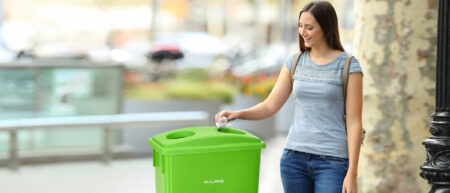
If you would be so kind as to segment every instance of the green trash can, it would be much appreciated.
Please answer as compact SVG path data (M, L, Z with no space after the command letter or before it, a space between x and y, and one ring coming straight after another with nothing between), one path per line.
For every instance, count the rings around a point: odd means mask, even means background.
M265 143L257 137L245 131L229 128L224 128L219 131L216 127L205 126L203 127L194 127L184 128L158 134L149 139L149 143L153 148L153 165L155 168L155 175L156 193L258 193L260 157L261 149L265 147Z

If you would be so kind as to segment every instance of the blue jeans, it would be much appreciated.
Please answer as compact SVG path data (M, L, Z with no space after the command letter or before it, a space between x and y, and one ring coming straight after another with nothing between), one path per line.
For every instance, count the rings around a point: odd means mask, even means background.
M342 193L342 185L348 169L348 159L329 156L318 155L306 153L285 149L284 148L280 163L281 177L285 193Z

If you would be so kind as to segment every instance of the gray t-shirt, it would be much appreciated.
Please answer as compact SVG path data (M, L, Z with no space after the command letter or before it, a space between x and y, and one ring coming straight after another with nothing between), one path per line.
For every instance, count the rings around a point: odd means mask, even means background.
M348 54L344 52L340 54L337 58L328 64L320 65L313 63L309 56L309 52L307 51L302 54L297 64L293 78L294 78L293 91L295 95L295 110L294 119L291 125L285 146L285 148L312 154L331 156L343 158L348 158L347 140L345 127L344 112L343 80L342 76L345 61ZM359 72L363 72L357 59L353 58L350 63L350 73ZM285 64L290 71L295 54L286 57Z

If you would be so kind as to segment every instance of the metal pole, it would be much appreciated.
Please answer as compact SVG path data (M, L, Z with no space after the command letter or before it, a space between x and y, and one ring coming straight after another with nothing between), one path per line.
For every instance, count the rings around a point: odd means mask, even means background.
M0 0L0 29L2 29L3 23L3 15L4 11L3 10L3 0ZM5 46L6 48L3 36L0 33L0 47L4 48Z
M111 131L109 127L105 127L103 130L104 136L103 141L104 145L103 150L103 161L105 164L109 164L112 158L111 149L111 137L110 135Z
M432 136L423 142L427 152L427 157L425 163L420 167L421 171L420 176L427 180L432 187L429 193L450 193L450 0L439 0L438 11L437 57L436 70L437 75L436 80L436 107L435 111L431 116L432 118L430 132Z
M9 154L10 160L9 165L10 169L14 171L18 170L19 162L18 158L17 143L17 131L15 130L11 130L10 133L10 141Z
M264 41L261 39L261 35L259 27L259 21L258 17L260 14L261 0L253 0L253 35L252 39L253 43L253 57L258 57L260 49L261 49L261 41Z
M282 31L281 36L282 34L282 40L286 45L289 44L290 40L293 38L291 33L290 32L290 25L288 25L292 22L290 21L291 17L290 7L292 2L290 1L292 0L282 0L281 3L281 8L280 12L281 14L281 18L282 28L281 26Z
M152 0L152 11L150 31L150 41L153 41L156 36L156 34L155 34L157 30L155 29L157 28L156 24L159 8L159 0Z
M222 17L223 27L222 35L225 36L227 35L228 31L228 11L227 13L228 9L228 3L227 1L229 0L223 0L223 13Z

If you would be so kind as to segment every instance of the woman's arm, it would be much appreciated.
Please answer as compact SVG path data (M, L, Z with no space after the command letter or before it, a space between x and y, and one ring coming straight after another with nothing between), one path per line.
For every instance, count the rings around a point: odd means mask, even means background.
M362 73L350 73L347 90L346 113L346 122L349 159L349 168L345 177L343 187L343 193L356 193L357 191L356 179L358 171L358 164L361 144L362 126L362 122L363 88Z
M346 115L347 138L348 140L349 164L349 172L356 176L360 151L361 144L362 128L362 112L363 100L362 96L363 94L362 73L351 73L349 76L349 80L347 90Z
M259 120L267 118L278 112L287 100L292 90L292 82L290 77L290 73L287 68L285 64L284 64L274 87L268 97L262 102L250 108L236 111L232 112L228 111L223 111L215 115L216 122L223 116L227 117L228 121L236 119L255 120Z

